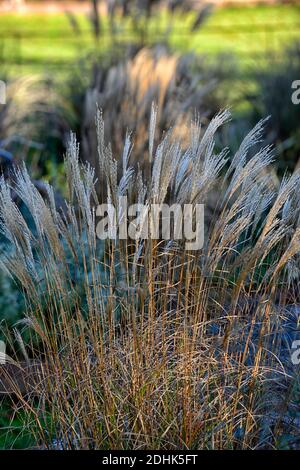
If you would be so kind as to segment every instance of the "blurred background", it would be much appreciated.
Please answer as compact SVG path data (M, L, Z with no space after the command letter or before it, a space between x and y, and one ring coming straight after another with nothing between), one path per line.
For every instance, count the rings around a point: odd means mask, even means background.
M107 138L111 140L115 151L119 153L127 128L136 132L135 159L143 159L146 131L152 100L160 106L159 124L161 132L170 125L183 129L183 123L197 112L204 126L209 118L221 108L229 105L235 118L229 135L220 136L223 145L235 148L245 131L262 117L271 115L267 130L266 140L276 145L277 172L280 177L286 170L293 171L298 164L300 107L291 103L291 83L300 78L300 6L298 1L213 0L209 2L198 0L93 0L54 1L0 0L0 77L7 85L6 105L0 105L0 147L2 172L13 163L26 159L35 178L52 181L63 193L63 183L60 179L60 165L70 127L79 134L82 145L82 157L93 162L95 158L94 118L96 102L102 107L107 123Z

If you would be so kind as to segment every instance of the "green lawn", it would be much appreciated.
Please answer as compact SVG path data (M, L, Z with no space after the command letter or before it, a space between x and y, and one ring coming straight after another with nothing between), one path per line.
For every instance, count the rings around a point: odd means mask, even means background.
M164 32L168 26L170 30L169 42L174 49L183 51L190 50L201 53L214 55L221 52L232 52L237 54L242 64L250 65L264 59L268 53L280 51L284 46L295 40L300 40L300 6L281 6L239 7L216 10L201 29L193 34L189 34L189 26L194 19L190 16L185 18L179 17L170 20L170 16L163 12L157 18L153 18L148 27L149 40L154 41L165 37ZM88 21L84 16L76 16L81 33L74 32L65 14L49 15L30 15L6 14L0 16L0 59L3 67L12 73L24 73L28 71L34 71L39 72L52 70L58 73L62 72L72 64L75 58L95 46ZM119 41L134 40L135 35L128 21L118 24L117 37ZM102 50L106 49L110 42L107 20L102 20L103 34L98 47Z

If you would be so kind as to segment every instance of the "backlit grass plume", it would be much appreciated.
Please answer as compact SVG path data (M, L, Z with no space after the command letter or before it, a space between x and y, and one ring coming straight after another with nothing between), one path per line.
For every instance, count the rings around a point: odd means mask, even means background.
M148 131L151 115L152 103L156 102L158 106L156 117L156 127L151 126L155 133L150 138L157 146L162 133L173 127L173 135L185 141L188 146L188 132L186 127L194 117L192 109L201 114L202 124L206 126L209 120L220 107L221 98L217 99L213 97L211 92L216 88L217 80L213 77L216 73L221 76L226 74L225 70L218 72L203 66L203 59L197 59L191 55L179 56L168 52L165 47L159 46L152 48L143 48L135 54L108 67L101 64L95 64L92 84L85 92L83 108L80 108L80 123L82 148L82 158L90 163L95 169L98 180L102 177L98 169L97 137L95 132L94 119L97 103L102 110L105 123L105 138L111 143L114 154L117 159L122 153L127 132L132 132L131 163L138 163L144 170L148 168Z

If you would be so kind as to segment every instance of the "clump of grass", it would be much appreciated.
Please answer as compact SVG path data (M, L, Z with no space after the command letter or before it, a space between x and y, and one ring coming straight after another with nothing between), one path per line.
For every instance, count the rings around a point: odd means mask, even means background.
M162 203L167 200L179 203L205 203L214 187L220 190L215 212L218 216L207 221L205 243L201 251L188 251L183 242L158 240L112 241L97 241L95 207L98 202L94 168L79 163L79 149L75 136L71 136L65 164L69 195L67 210L61 214L55 206L52 187L48 186L48 198L44 200L33 185L25 167L17 171L15 191L28 207L36 227L33 235L12 198L8 184L2 179L0 186L1 233L11 242L14 252L3 261L4 268L22 284L27 304L26 318L17 328L26 328L39 342L39 347L24 346L21 334L17 333L20 347L28 360L39 361L39 370L32 375L25 397L11 377L11 387L22 404L22 408L35 422L34 431L37 444L49 448L78 449L220 449L273 447L280 430L294 373L292 364L282 352L284 320L288 314L288 293L298 296L291 279L291 264L299 250L299 172L283 180L279 190L275 189L266 169L272 162L272 151L268 146L249 156L250 149L261 141L264 122L260 122L245 138L230 162L226 150L216 155L214 143L215 134L231 117L226 110L213 118L202 137L198 121L192 123L188 148L183 151L172 130L168 131L157 146L154 142L157 113L153 106L149 125L148 154L151 176L146 182L141 171L128 167L131 145L130 136L126 139L123 156L122 177L118 178L117 162L104 140L105 129L101 112L97 112L98 163L107 185L108 198L118 207L118 195L125 193L132 202ZM76 267L83 266L83 292L79 298L76 287Z
M102 110L105 122L105 137L111 144L114 155L122 155L124 141L128 132L133 132L133 146L131 154L131 161L137 163L146 170L148 166L147 154L148 150L148 125L151 114L151 108L153 101L158 104L154 142L158 145L160 135L172 126L174 135L183 139L189 134L185 125L195 118L192 109L201 115L201 123L206 126L215 113L222 107L222 96L216 99L212 98L212 90L216 89L218 81L223 79L222 74L226 76L227 71L217 70L217 80L215 76L216 70L212 67L203 67L204 58L196 58L187 54L182 56L168 52L164 46L158 46L154 48L144 48L113 64L96 63L93 70L92 84L86 89L79 117L82 147L82 157L96 169L96 175L100 180L101 176L98 170L97 136L95 132L94 119L97 103Z
M66 129L66 122L63 116L66 107L63 101L54 90L53 82L40 75L21 76L17 79L9 78L7 80L5 105L1 105L0 114L0 172L10 173L2 168L4 163L8 165L26 160L30 164L35 177L39 177L45 174L45 166L56 157L56 149L63 150L61 140Z

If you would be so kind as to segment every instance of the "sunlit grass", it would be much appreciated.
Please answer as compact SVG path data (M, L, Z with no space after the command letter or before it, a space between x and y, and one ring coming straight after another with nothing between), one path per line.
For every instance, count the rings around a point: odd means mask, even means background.
M104 124L102 114L98 109L96 119L100 170L107 185L108 200L117 201L120 194L128 196L130 202L165 203L196 204L209 201L213 188L220 188L213 212L206 223L206 236L202 251L187 250L184 240L166 242L162 239L99 241L95 233L95 204L106 199L90 165L81 165L76 137L71 135L65 161L65 177L68 187L68 204L63 214L56 206L53 187L47 186L47 198L43 199L31 180L25 166L16 171L15 192L27 207L37 230L33 233L12 198L10 188L3 178L0 182L0 228L12 249L3 261L3 266L22 287L26 301L26 319L15 329L18 351L8 335L7 342L16 365L21 353L32 360L25 394L15 377L10 373L8 383L19 402L21 424L11 421L9 440L4 433L4 446L14 445L15 430L22 436L29 436L42 449L145 449L149 450L198 449L264 449L277 447L284 431L282 423L291 402L289 391L298 384L298 370L291 367L289 351L282 350L289 309L299 298L298 286L291 284L299 258L299 171L276 186L270 172L266 172L273 158L270 146L249 155L261 140L265 121L260 121L243 140L238 150L228 161L226 152L215 153L215 133L230 120L230 113L224 110L212 119L203 136L198 121L191 124L186 152L176 142L174 129L165 134L159 144L155 143L157 112L153 105L145 143L150 146L146 157L151 166L149 178L136 164L129 168L131 137L127 134L122 161L122 176L118 177L118 165L104 139ZM21 335L26 331L31 339L26 345ZM118 224L124 215L118 206ZM140 215L137 223L143 226L146 220ZM286 426L287 430L296 434L296 427Z

